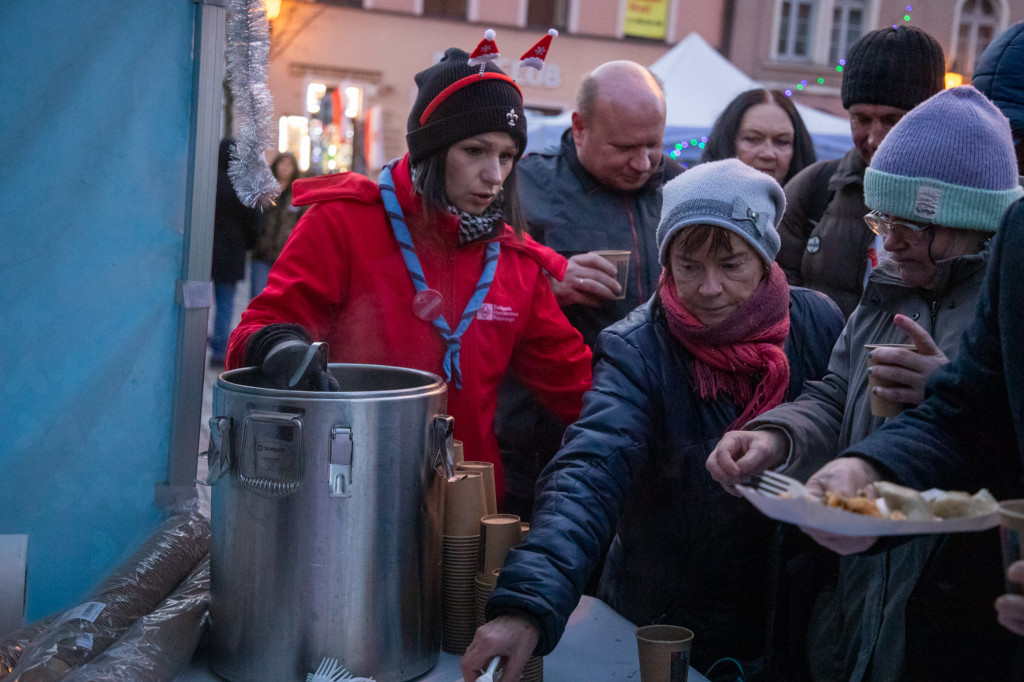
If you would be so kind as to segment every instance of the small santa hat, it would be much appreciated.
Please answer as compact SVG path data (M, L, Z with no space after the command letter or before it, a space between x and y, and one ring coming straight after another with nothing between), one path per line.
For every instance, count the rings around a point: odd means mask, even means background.
M521 56L519 67L531 67L539 70L543 68L544 64L544 60L550 48L552 38L558 36L558 31L552 27L534 46Z
M483 40L477 46L468 59L468 64L472 66L482 66L487 63L499 59L500 55L498 48L495 42L495 31L492 29L487 29Z

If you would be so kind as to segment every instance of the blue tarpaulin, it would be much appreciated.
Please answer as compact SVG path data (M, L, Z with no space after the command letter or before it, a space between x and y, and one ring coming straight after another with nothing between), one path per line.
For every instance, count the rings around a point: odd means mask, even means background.
M148 536L161 516L154 502L154 487L166 477L170 433L178 314L174 290L182 268L193 73L193 27L198 5L187 0L130 3L121 0L8 0L0 4L0 283L0 532L29 535L27 619L34 619L79 600Z

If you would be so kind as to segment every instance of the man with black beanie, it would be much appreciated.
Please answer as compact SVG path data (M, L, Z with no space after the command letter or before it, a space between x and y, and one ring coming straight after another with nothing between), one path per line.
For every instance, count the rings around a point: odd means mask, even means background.
M899 26L880 29L865 34L849 49L844 67L841 91L842 102L850 116L854 148L840 159L815 163L803 170L785 185L787 208L780 230L782 246L777 259L791 285L810 287L831 296L847 317L858 304L868 275L878 261L881 245L862 219L868 211L863 199L864 172L879 144L905 113L944 88L945 61L941 45L930 35L915 27Z

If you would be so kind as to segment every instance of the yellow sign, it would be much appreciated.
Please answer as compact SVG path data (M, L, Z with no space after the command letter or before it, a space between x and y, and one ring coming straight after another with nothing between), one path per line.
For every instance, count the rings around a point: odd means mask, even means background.
M624 25L624 34L628 36L655 39L665 39L667 35L668 0L627 0L626 5Z

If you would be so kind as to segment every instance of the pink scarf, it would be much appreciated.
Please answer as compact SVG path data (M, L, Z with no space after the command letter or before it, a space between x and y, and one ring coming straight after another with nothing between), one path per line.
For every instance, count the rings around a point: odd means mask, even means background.
M782 403L789 383L789 364L782 347L790 330L789 307L789 288L781 268L773 263L771 274L763 279L747 300L724 321L709 327L700 322L678 299L674 280L670 268L663 271L659 292L671 333L694 357L692 371L698 393L703 400L713 400L722 392L744 411L728 429L735 429L769 409Z

